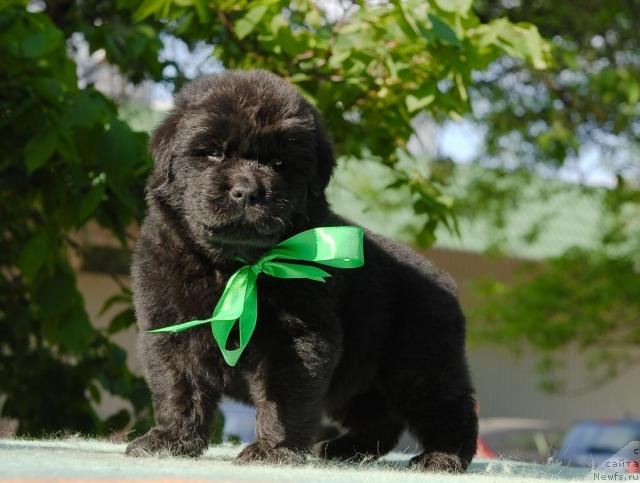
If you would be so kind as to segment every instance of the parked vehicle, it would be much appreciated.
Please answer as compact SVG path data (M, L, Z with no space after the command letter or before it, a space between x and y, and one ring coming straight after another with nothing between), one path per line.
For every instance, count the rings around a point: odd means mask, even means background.
M475 457L483 459L498 459L498 454L491 447L483 438L479 436L477 440L477 449Z
M560 443L564 430L550 421L524 418L481 418L479 424L479 430L481 438L499 457L512 460L542 463L546 463Z
M629 457L616 455L626 446L633 441L640 441L640 420L621 419L619 420L585 420L574 425L567 433L555 457L559 461L568 465L575 466L598 467L615 456L617 460ZM637 464L627 464L618 469L628 472L640 473L638 456L635 456ZM635 458L632 453L631 458Z
M492 459L501 458L529 462L546 463L558 447L564 433L562 428L549 421L523 418L480 418L479 423L479 436L477 442L477 451L475 457L482 459ZM405 432L394 450L399 452L416 453L422 450L417 442L409 433Z

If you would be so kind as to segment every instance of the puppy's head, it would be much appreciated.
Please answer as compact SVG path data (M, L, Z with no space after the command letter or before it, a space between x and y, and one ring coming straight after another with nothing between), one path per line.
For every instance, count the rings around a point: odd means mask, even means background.
M293 86L273 74L257 71L230 71L196 80L184 87L176 97L174 109L153 134L150 147L155 160L155 168L148 185L148 196L170 211L199 244L263 246L271 245L296 229L296 224L309 219L318 206L325 207L324 189L328 183L334 164L334 153L318 113Z

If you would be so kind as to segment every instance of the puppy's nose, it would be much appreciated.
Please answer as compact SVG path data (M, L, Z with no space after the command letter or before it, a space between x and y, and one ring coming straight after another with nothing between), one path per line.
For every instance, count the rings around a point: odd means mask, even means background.
M259 185L254 181L247 179L242 179L237 181L236 181L230 190L230 195L232 200L238 203L241 203L245 205L250 205L256 203L261 195L261 191Z

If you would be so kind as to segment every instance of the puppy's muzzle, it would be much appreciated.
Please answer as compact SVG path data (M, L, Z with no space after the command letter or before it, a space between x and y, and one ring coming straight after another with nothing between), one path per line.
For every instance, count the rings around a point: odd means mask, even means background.
M229 191L230 198L234 202L247 207L264 201L266 192L263 186L256 180L244 176L235 180Z

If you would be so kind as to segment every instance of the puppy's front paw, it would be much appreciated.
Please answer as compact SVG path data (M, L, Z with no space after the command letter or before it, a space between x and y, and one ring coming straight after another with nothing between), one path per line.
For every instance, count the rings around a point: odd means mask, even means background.
M240 464L262 463L265 464L302 464L305 460L305 453L298 450L281 445L274 446L263 441L256 441L243 449L234 460L235 463Z
M425 471L436 472L451 472L458 473L466 471L468 463L455 454L442 452L432 451L434 452L425 452L412 458L409 464L411 468Z
M146 434L130 442L125 451L126 455L138 457L157 455L155 456L181 456L196 457L201 455L205 450L207 446L207 441L200 437L182 437L173 435L166 431L159 428L153 428Z

